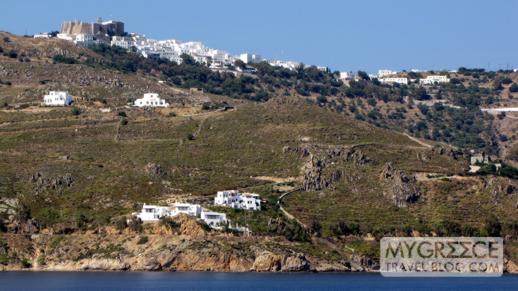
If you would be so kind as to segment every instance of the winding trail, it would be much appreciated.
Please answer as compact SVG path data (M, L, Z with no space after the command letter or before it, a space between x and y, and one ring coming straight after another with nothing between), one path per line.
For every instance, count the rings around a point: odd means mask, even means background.
M428 148L432 148L433 146L425 142L410 135L406 133L404 133L404 135L413 141L419 144L424 147Z

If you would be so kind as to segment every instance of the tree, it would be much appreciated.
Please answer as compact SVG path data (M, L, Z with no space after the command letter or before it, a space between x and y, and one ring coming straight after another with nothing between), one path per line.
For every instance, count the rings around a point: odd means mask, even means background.
M246 63L245 63L241 60L237 59L239 60L236 60L234 64L236 68L237 67L241 69L245 69L247 67Z
M326 96L322 95L321 95L317 98L317 102L320 104L323 104L327 103L328 100L327 100Z
M73 116L77 116L81 114L81 112L79 108L75 107L74 106L71 110L71 113Z
M194 58L190 55L183 53L180 57L182 60L182 64L189 65L196 65L196 62Z
M370 80L370 78L368 74L366 72L362 71L358 71L357 73L358 77L364 80Z
M488 236L492 236L496 237L500 236L500 235L502 228L501 224L496 215L492 214L486 219L485 225L484 225Z
M17 58L18 55L16 51L12 50L10 50L7 55L8 57L13 58Z
M322 226L318 221L312 221L311 228L310 226L311 233L319 237L321 236Z

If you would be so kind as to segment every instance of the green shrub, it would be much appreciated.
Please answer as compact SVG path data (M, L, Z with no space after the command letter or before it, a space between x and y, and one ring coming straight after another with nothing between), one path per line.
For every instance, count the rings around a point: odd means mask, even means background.
M32 267L32 264L29 259L25 258L22 258L20 262L23 268L28 268Z
M75 107L74 106L71 110L71 113L73 116L77 116L81 114L81 112L79 108Z
M137 244L139 245L146 244L149 240L147 236L141 236L138 241Z

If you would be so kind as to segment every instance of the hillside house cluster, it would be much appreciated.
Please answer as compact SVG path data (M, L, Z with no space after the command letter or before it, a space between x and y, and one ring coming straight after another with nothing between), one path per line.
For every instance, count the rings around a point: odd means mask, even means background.
M214 200L214 205L228 207L236 209L253 210L261 210L261 200L259 194L249 193L242 193L237 190L226 190L224 191L218 191Z
M51 91L46 95L44 95L43 100L43 105L48 106L67 106L71 105L73 101L72 96L67 93L69 92L63 91Z
M227 223L226 214L207 210L197 204L183 203L176 203L171 206L166 206L150 205L144 204L140 213L135 213L133 214L144 222L156 222L165 217L173 217L182 214L197 218L203 221L212 228L218 229Z

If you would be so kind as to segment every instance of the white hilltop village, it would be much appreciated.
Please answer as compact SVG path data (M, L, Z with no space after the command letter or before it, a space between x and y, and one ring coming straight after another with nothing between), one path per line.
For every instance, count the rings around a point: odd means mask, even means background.
M86 47L91 45L102 44L120 47L129 50L133 50L147 58L163 58L178 63L183 62L182 55L186 54L191 56L195 61L208 66L212 71L234 73L232 74L245 73L252 74L256 72L255 68L248 66L235 66L236 61L240 61L247 65L266 62L272 66L293 70L305 65L302 62L271 59L266 59L257 54L245 52L237 55L233 55L223 50L208 47L201 42L192 41L184 42L174 39L159 40L148 38L144 35L136 33L126 33L123 22L115 20L103 21L100 17L96 22L70 21L64 21L58 34L43 33L36 34L33 38L47 38L54 37L73 42L77 45ZM428 75L421 79L409 79L408 72L385 69L380 69L377 74L369 75L370 78L375 78L384 84L395 85L406 85L413 83L423 86L433 85L437 83L449 83L449 78L443 74ZM133 105L139 107L168 107L167 102L150 92ZM360 79L353 71L338 72L337 79L344 81ZM323 71L329 70L323 66L314 66ZM413 69L409 72L419 73L424 71Z

